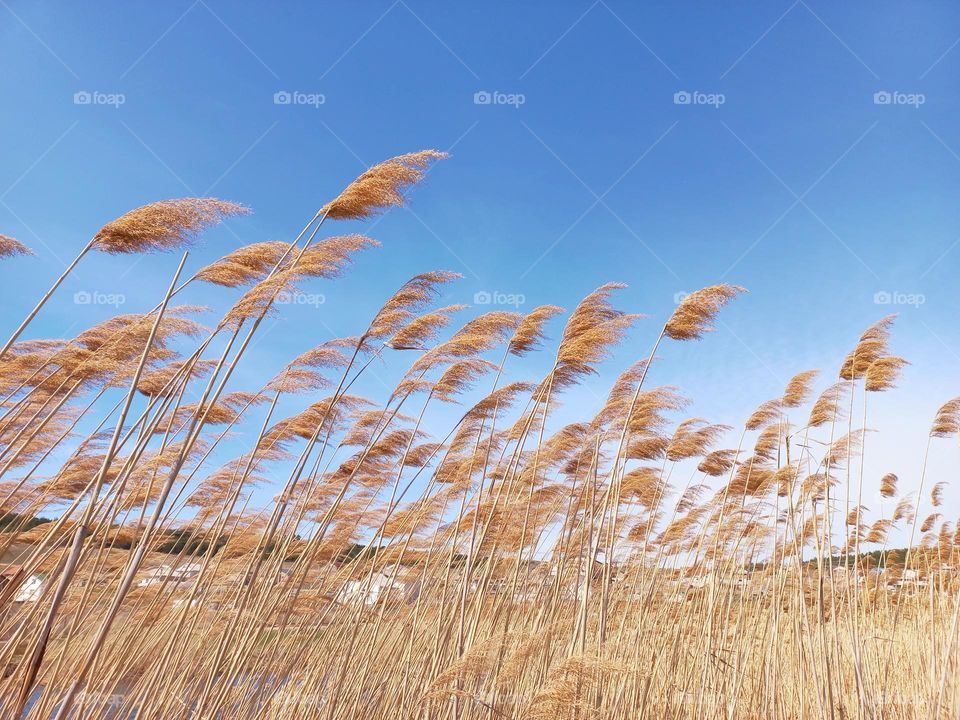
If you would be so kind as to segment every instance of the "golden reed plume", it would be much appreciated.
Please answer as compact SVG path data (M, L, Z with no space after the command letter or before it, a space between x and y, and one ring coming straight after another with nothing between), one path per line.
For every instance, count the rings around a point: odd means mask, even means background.
M114 254L172 250L185 246L202 230L219 223L226 217L248 213L249 209L235 203L211 198L186 198L152 203L132 210L102 227L93 238L92 247L97 250Z
M338 197L321 208L320 213L332 219L363 219L374 215L392 206L402 206L405 200L403 193L408 187L419 182L432 162L448 157L448 154L432 150L425 150L395 157L371 167L344 189Z
M737 295L746 291L742 287L724 284L704 288L689 294L680 303L666 325L664 331L667 337L677 340L700 339L705 332L714 331L712 324L721 308Z
M0 234L0 257L6 257L16 255L33 255L34 253L25 245L19 241L11 237Z

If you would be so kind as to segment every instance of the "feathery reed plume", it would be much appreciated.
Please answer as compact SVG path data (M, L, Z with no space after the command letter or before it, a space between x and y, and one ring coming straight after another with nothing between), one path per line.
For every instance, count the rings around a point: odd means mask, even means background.
M433 388L433 394L437 399L447 402L455 402L455 396L467 390L486 372L496 370L496 365L488 361L478 358L471 358L453 363L441 376Z
M231 288L252 284L263 280L281 261L289 253L289 245L281 241L271 241L251 244L237 249L198 271L195 276L197 280Z
M358 342L360 349L369 349L368 343L372 340L385 340L399 331L402 327L415 318L417 313L425 309L439 294L441 285L463 277L459 274L443 271L435 271L417 275L406 282L386 301L376 314L365 332Z
M937 511L927 516L923 521L919 529L921 533L925 533L929 532L940 519L943 515Z
M864 540L868 544L886 544L888 533L892 526L892 521L884 519L877 519L871 526Z
M858 521L862 514L863 514L869 510L864 506L860 505L851 509L848 513L845 522L846 526L853 526L857 525Z
M453 305L415 317L401 328L390 338L383 343L388 347L395 350L423 350L437 339L439 332L451 322L453 313L459 312L467 307L464 305Z
M392 206L402 206L404 202L403 192L410 186L419 182L432 162L449 157L446 153L430 150L425 150L394 157L370 168L346 187L337 198L322 207L319 213L333 219L362 219L370 217Z
M589 692L604 676L618 672L624 672L624 667L611 661L585 656L571 656L556 666L522 714L523 720L553 720L570 711L580 717L587 709L587 699Z
M837 383L825 389L814 403L808 421L808 426L813 428L819 427L827 423L836 422L841 416L841 403L846 387L845 383Z
M931 428L930 435L932 437L946 438L960 433L960 397L950 400L939 408L936 414Z
M947 481L941 481L934 485L931 491L931 504L935 507L939 507L942 503L944 489L947 485Z
M872 392L884 391L894 387L902 368L909 363L906 359L894 356L886 356L877 359L870 364L865 373L865 390Z
M908 524L913 522L915 515L915 505L910 497L903 497L898 503L893 514L892 519L895 523L903 520Z
M287 393L294 393L318 390L328 386L332 383L320 373L323 369L345 369L350 366L350 357L332 343L332 341L303 353L292 361L266 385L266 390Z
M860 429L851 432L839 438L829 445L823 460L823 465L827 468L835 468L847 461L852 457L855 451L859 449L863 442L865 431L864 429Z
M454 357L461 357L480 354L487 351L511 338L524 319L519 313L504 311L492 311L481 315L468 322L447 341L443 345L443 351Z
M647 364L646 359L632 363L617 377L608 393L606 401L601 409L593 419L593 424L598 427L603 427L619 420L622 421L638 393L639 385L645 375ZM651 429L659 427L664 423L658 422L659 418L654 419L655 413L662 409L657 403L649 404L650 395L646 395L642 406L639 411L645 414L653 422L643 423Z
M851 380L858 379L864 376L872 363L887 354L890 330L896 316L891 315L882 319L868 328L861 336L857 345L844 360L840 370L839 377L844 380Z
M211 198L186 198L152 203L132 210L102 227L93 238L92 249L114 254L172 250L182 247L190 242L196 234L208 227L218 224L226 217L248 213L249 209L235 203Z
M786 435L789 429L786 425L776 424L768 426L762 430L757 439L754 446L754 454L768 461L772 461L776 459L784 435Z
M688 399L678 394L675 388L667 386L639 392L633 405L633 411L625 426L630 435L640 438L644 438L659 431L667 425L666 412L683 410L691 403Z
M220 323L222 327L235 327L252 318L256 318L269 312L275 312L275 299L282 293L293 293L295 289L291 273L281 271L260 281L248 289L234 304L224 316Z
M518 356L523 356L539 347L544 337L543 332L544 325L554 316L563 312L563 308L550 305L544 305L536 308L525 316L518 326L510 340L509 347L511 354Z
M896 496L897 490L898 476L892 473L887 473L881 478L880 491L883 498L890 498Z
M796 463L788 463L776 470L774 477L774 481L777 487L777 493L778 497L785 497L792 496L798 473L798 468Z
M722 284L701 289L689 294L681 301L664 328L665 335L676 340L700 339L704 333L715 330L712 325L720 309L741 292L747 292L744 288L732 285Z
M147 396L168 396L179 391L172 384L173 380L182 373L186 366L185 361L174 361L162 367L143 374L137 388L139 392ZM189 375L191 379L203 378L213 371L217 361L209 360L200 360L191 364L189 368Z
M627 498L647 508L652 508L662 493L660 474L657 468L645 466L641 466L631 470L624 475L620 484L621 497Z
M330 237L318 242L300 253L286 270L295 278L314 277L329 279L340 277L353 260L352 255L360 250L381 246L378 242L363 235L354 234L350 235Z
M25 245L14 238L0 234L0 257L7 257L15 255L33 255L34 253Z
M789 382L784 392L782 403L783 407L788 408L795 408L799 407L807 401L812 390L812 382L819 373L819 370L808 370L796 374Z
M518 381L501 386L476 403L465 415L465 419L472 420L480 418L491 419L498 410L505 410L511 407L516 401L519 395L531 393L536 387L533 383Z
M150 204L131 211L101 228L60 275L0 350L0 360L4 357L11 347L40 311L53 294L90 250L98 250L110 253L144 252L177 248L187 243L202 229L218 223L226 216L248 213L248 209L234 203L208 198L188 198Z
M643 316L623 312L613 307L609 300L612 291L626 287L623 283L607 283L591 293L580 302L573 312L565 327L557 354L556 367L544 384L541 392L545 398L549 386L560 389L576 382L585 375L597 373L593 366L607 358L612 347L622 341L631 325Z
M275 309L275 302L282 293L295 294L296 282L307 277L320 277L326 279L338 277L352 262L352 253L379 244L361 234L329 238L302 252L284 268L269 275L254 285L241 296L220 322L222 327L237 326L250 318L258 318Z
M720 449L711 452L704 457L697 467L698 470L711 477L719 477L727 474L733 466L738 451L731 449Z
M745 423L745 428L751 431L756 430L780 419L782 410L782 400L778 398L763 402L750 416Z
M350 365L350 357L332 343L326 343L301 354L290 363L290 367L305 367L315 369L344 369Z
M733 479L728 483L729 491L738 496L752 496L759 497L765 495L772 486L776 480L776 471L765 464L765 459L757 455L746 460L736 468Z
M674 462L689 458L698 457L706 455L711 445L724 433L731 429L726 425L710 425L700 418L693 418L684 421L679 424L666 450L667 459Z

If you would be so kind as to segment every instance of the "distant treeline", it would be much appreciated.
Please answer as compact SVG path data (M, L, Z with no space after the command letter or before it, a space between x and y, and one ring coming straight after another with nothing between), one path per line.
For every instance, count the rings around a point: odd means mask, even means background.
M167 529L160 534L163 539L156 547L156 551L168 554L175 554L196 555L205 553L213 544L218 549L227 543L227 537L223 534L211 543L210 537L198 537L189 530ZM0 533L12 531L21 532L52 521L50 519L38 516L28 517L15 513L8 513L0 516ZM130 549L132 545L131 541L115 538L108 546L117 549Z
M907 548L898 548L896 549L878 550L862 553L858 556L854 553L833 555L829 558L824 557L821 561L824 566L839 567L852 567L857 564L857 556L860 560L859 565L864 568L895 568L902 569L906 562ZM770 565L769 561L763 561L748 564L747 568L751 570L760 570ZM814 567L818 564L818 560L814 558L801 563L805 568ZM914 558L918 551L914 550Z
M28 517L15 513L7 513L0 516L0 532L6 532L15 527L17 532L20 532L31 529L39 525L51 522L48 518L37 516L26 518Z

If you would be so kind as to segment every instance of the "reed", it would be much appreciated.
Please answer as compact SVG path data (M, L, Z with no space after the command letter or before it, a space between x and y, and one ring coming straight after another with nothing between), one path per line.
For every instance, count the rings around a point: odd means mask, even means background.
M867 473L869 453L884 439L866 435L877 393L893 392L909 362L893 352L893 317L868 327L830 374L796 369L780 396L760 402L736 429L687 414L690 401L670 382L683 382L656 355L665 343L710 356L704 339L744 288L717 284L690 294L650 329L643 315L616 307L620 283L603 284L569 312L548 304L525 313L496 310L457 320L469 307L438 303L457 274L441 271L420 273L385 298L360 334L322 342L279 364L262 386L243 387L252 347L282 293L335 281L378 242L359 234L325 234L326 222L363 221L404 203L443 153L426 151L393 157L367 170L316 211L296 237L233 248L205 267L190 269L185 254L155 308L111 318L68 339L20 339L70 269L91 252L122 253L181 249L214 224L248 210L221 200L192 198L149 204L104 225L32 310L0 353L0 551L19 557L0 585L0 711L9 718L478 718L956 718L960 712L960 526L945 478L933 476L931 458L955 452L960 433L960 398L949 399L934 413L916 477ZM650 353L628 364L596 408L559 419L558 407L576 385L597 383L600 366L621 352L626 337L650 332ZM221 313L171 302L198 282L224 294ZM399 380L376 398L354 394L381 362L398 371ZM0 235L2 262L30 262L25 245ZM531 377L529 355L546 352L546 374ZM290 330L308 340L311 327Z

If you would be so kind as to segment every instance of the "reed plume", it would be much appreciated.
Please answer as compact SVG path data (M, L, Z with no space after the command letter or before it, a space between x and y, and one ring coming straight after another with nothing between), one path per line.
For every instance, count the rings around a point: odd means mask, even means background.
M191 242L198 232L221 222L227 217L248 213L249 209L235 203L211 198L185 198L152 203L135 209L106 224L97 232L92 241L92 249L113 254L164 251L181 248Z
M678 305L664 329L666 336L676 340L700 339L705 332L710 332L714 330L713 324L720 309L737 295L746 291L742 287L725 284L707 287L689 294Z
M411 186L421 181L427 169L434 161L447 158L447 154L433 150L426 150L394 157L370 168L344 189L338 197L321 208L320 213L332 219L364 219L375 215L392 206L402 206L405 200L403 192Z
M866 374L872 364L887 354L890 335L890 329L897 316L891 315L882 319L867 329L861 336L857 345L845 359L841 367L839 375L842 380L852 380L861 378Z
M885 498L890 498L895 496L897 492L898 477L892 473L887 473L881 478L880 493Z
M875 392L887 390L893 388L903 367L909 364L905 359L893 356L885 356L874 360L867 369L865 375L865 389L870 392Z
M34 253L25 245L14 238L0 234L0 257L8 257L18 255L33 255Z
M954 398L949 401L940 407L937 412L930 433L931 437L937 437L942 438L960 434L960 398Z
M813 381L820 372L817 370L808 370L796 374L789 382L784 392L782 400L782 404L784 408L797 408L806 403L812 390L811 386Z
M288 253L288 244L280 241L271 241L251 244L233 251L197 272L195 278L201 281L232 288L253 284L266 278L273 269L278 266Z

